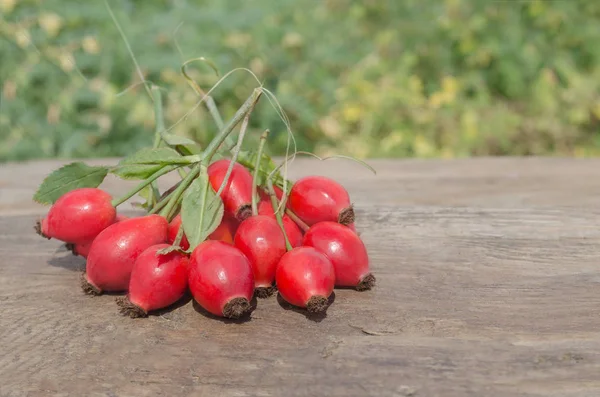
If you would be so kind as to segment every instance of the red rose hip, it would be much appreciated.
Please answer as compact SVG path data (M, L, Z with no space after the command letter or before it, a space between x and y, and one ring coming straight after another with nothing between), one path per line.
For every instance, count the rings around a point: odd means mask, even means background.
M220 196L223 200L225 213L241 221L247 218L251 215L252 189L253 178L249 171L243 166L238 163L235 163L227 183ZM208 177L212 187L217 192L225 178L229 166L231 161L227 159L223 159L214 162L208 168Z
M69 243L77 243L90 241L106 228L115 222L116 210L111 203L112 197L103 190L96 188L79 188L68 192L61 196L52 206L44 219L35 227L39 234L47 238L54 238Z
M322 176L310 176L298 180L293 186L290 192L287 206L303 221L310 226L319 222L326 221L331 221L340 223L346 225L353 223L355 219L355 215L347 191L339 184L333 180Z
M237 248L232 245L219 241L209 240L198 245L191 254L188 282L190 290L197 303L210 313L216 316L231 318L239 318L251 309L250 303L254 290L254 281L251 264L245 255Z
M219 225L208 237L209 240L220 240L232 244L234 232L231 230L236 226L232 225L235 221L224 215L223 219ZM179 213L171 222L168 227L168 242L173 245L182 223L181 215ZM189 249L190 245L185 233L184 234L180 242L180 247L184 250Z
M136 260L143 251L149 247L156 244L165 243L167 239L167 229L168 223L164 217L157 215L149 215L141 217L132 218L113 224L101 232L93 241L87 259L86 271L82 286L85 293L92 294L99 294L103 292L115 292L126 291L128 288L132 269Z
M255 282L255 290L258 297L263 298L270 296L274 292L273 283L275 280L275 274L278 262L286 252L286 248L284 236L278 223L275 219L267 216L257 215L249 218L241 223L234 238L234 244L248 259L251 263Z
M293 248L300 246L302 243L303 234L300 228L289 216L284 214L282 220L287 237L289 241ZM258 208L258 214L268 216L276 219L272 205L271 201L260 201Z
M369 272L369 260L366 248L359 236L350 228L334 222L320 222L311 227L304 236L303 245L313 247L327 256L333 265L335 272L336 281L335 285L339 287L354 287L358 290L364 290L371 289L375 283L375 277Z
M120 312L133 318L147 316L148 312L168 307L178 301L184 295L187 288L188 268L189 260L186 255L176 251L164 255L156 254L160 249L169 248L170 244L158 244L149 247L140 254L136 260L131 273L127 297L117 298L117 303L120 308Z
M298 247L286 253L279 262L276 273L276 282L279 293L285 301L293 305L304 308L313 313L324 312L327 308L328 299L333 291L335 280L334 268L329 259L323 254L311 247Z

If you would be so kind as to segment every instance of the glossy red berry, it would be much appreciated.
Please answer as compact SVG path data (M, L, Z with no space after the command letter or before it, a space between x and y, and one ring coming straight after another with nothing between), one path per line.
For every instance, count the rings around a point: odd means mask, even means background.
M313 313L326 311L328 299L333 291L335 280L334 268L329 259L323 254L311 247L298 247L286 253L279 262L276 273L276 282L279 293L285 301L293 305L304 308Z
M167 236L167 243L173 244L175 240L180 228L182 223L182 219L180 214L176 215L168 225ZM180 243L180 247L184 250L189 249L189 242L184 232L182 239L181 239Z
M289 216L284 214L282 220L286 234L290 243L293 248L297 247L301 245L303 236L302 232L300 228ZM270 201L261 201L258 206L258 214L268 216L276 219L272 205Z
M90 241L107 227L114 223L116 216L116 211L111 203L112 197L103 190L96 188L78 188L64 194L53 204L46 216L37 227L38 233L47 238L54 238L69 243L77 243Z
M234 244L248 259L251 263L254 277L257 296L263 298L270 296L274 292L273 283L275 280L275 274L278 262L286 252L285 240L283 234L279 225L275 219L264 215L257 215L247 219L240 224L234 239Z
M235 163L227 184L220 196L223 200L225 213L241 221L242 221L251 215L252 189L253 178L249 171L242 165ZM211 185L216 192L220 187L225 178L229 166L231 161L227 159L224 159L213 162L208 168L208 175Z
M254 281L251 264L244 254L237 248L232 245L219 241L205 241L196 247L191 256L188 282L190 290L197 303L210 313L214 315L229 318L239 318L251 309L250 303L254 290Z
M225 215L219 225L208 237L209 240L220 240L232 244L233 240L235 226L234 225L234 221ZM169 223L168 230L168 242L173 245L182 222L181 215L179 214ZM189 249L190 245L185 233L184 234L180 243L180 247L184 250Z
M347 224L353 223L355 217L348 193L342 186L333 180L322 176L310 176L301 179L296 182L291 189L287 203L288 207L303 221L310 226L316 223L324 221L332 221Z
M168 248L171 244L158 244L149 247L140 254L136 260L131 273L127 297L117 299L117 303L120 307L120 312L133 318L138 317L145 317L149 312L168 307L181 299L187 290L188 270L189 259L185 254L175 251L162 255L156 253L162 249Z
M119 292L128 290L131 272L135 261L142 252L149 247L156 244L165 243L167 239L167 229L168 223L164 217L157 215L148 215L141 217L128 219L114 224L105 229L94 239L87 258L86 273L82 286L85 292L91 294L99 294L103 292Z
M372 288L375 283L375 278L371 273L369 269L369 259L365 245L357 234L349 228L334 222L321 222L312 226L304 236L303 245L313 247L327 256L333 265L335 271L336 281L336 286L341 287L353 287L359 290L366 290Z
M83 242L75 243L68 243L65 245L67 249L71 251L73 255L80 256L87 258L93 239L92 240ZM122 221L129 218L129 217L122 215L117 214L114 223Z

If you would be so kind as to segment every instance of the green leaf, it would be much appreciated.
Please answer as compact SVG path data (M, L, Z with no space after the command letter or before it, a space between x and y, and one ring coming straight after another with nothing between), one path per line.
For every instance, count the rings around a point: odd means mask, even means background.
M140 196L140 198L144 199L144 202L140 203L132 203L133 206L136 207L142 208L147 210L151 208L151 204L153 199L153 190L151 185L148 185L138 192L138 196Z
M257 177L257 184L260 186L265 186L267 177L276 167L276 165L270 156L269 156L263 152L261 156L258 176ZM240 151L238 157L237 162L243 165L253 171L255 165L258 152L256 151ZM276 180L281 179L280 171L274 172L273 179Z
M190 244L190 251L207 238L218 226L221 222L224 211L223 201L218 197L210 184L205 169L192 183L186 190L183 196L181 212L183 228Z
M102 183L108 172L108 168L101 166L89 166L81 162L75 162L64 166L56 170L46 177L38 189L33 198L37 202L43 204L53 204L56 200L69 191L79 188L93 188L97 187Z
M169 145L173 146L184 145L196 145L197 143L191 139L190 139L186 137L174 134L168 133L164 133L164 131L161 135L162 139Z
M157 255L167 255L173 252L186 253L185 251L178 246L172 245L157 251Z
M123 179L146 179L166 165L171 164L175 161L181 158L180 154L171 148L163 147L158 149L146 148L142 149L135 153L121 160L115 169L112 170L113 173Z

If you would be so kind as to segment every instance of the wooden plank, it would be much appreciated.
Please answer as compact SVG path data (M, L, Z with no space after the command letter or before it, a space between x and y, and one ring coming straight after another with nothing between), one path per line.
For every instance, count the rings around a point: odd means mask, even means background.
M274 299L260 300L249 321L239 324L207 318L190 302L174 310L146 319L132 320L118 315L113 295L91 298L80 293L78 281L83 261L57 249L58 243L38 238L32 231L35 215L0 217L0 304L2 308L0 319L0 396L88 395L93 396L532 396L600 396L600 310L598 262L600 251L600 208L565 207L574 203L593 203L589 195L564 201L554 182L539 183L540 191L554 195L553 206L544 206L543 198L520 183L524 197L535 197L540 207L490 204L485 207L429 206L396 206L385 202L397 191L382 185L365 201L356 200L359 223L379 285L371 292L338 290L326 317L317 323ZM475 203L496 203L499 199L493 194L481 194ZM472 181L477 186L485 174L480 169L472 172L482 174ZM584 190L583 183L571 181L569 186ZM558 180L585 168L575 167ZM446 171L438 169L438 183ZM436 194L432 179L429 194ZM503 192L505 187L495 185L496 192ZM384 176L394 172L387 167ZM426 171L415 172L425 178Z
M511 208L542 206L582 206L597 207L597 199L600 195L600 185L591 182L600 178L600 159L524 158L490 158L455 160L376 160L368 161L379 171L376 176L362 166L351 161L337 159L324 162L299 157L289 168L289 174L292 179L311 174L325 175L336 179L346 186L357 204L366 205L375 204L405 206L421 205ZM31 214L42 213L45 208L32 202L31 198L36 188L48 173L66 163L66 161L43 161L0 165L0 215ZM109 175L105 188L115 196L121 195L134 185L133 181L123 182ZM84 160L90 164L116 164L117 159ZM170 186L175 180L173 175L162 180L161 186Z

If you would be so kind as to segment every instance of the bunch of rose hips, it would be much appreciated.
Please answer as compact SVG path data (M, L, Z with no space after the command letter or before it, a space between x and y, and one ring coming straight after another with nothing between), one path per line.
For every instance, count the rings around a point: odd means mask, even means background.
M256 152L242 152L240 147L250 113L261 94L255 92L234 118L202 152L191 141L176 139L157 128L158 138L153 149L143 149L124 159L116 167L90 167L80 163L73 163L56 171L46 179L34 197L37 201L52 204L47 214L35 227L40 235L65 242L74 253L88 259L81 284L85 293L96 295L106 292L126 292L127 296L116 299L121 312L134 317L142 317L153 311L170 306L182 298L188 289L199 305L215 316L238 318L250 311L252 297L267 298L277 291L286 302L314 313L325 312L334 287L352 287L358 290L373 288L376 279L370 272L367 251L354 226L355 214L347 191L335 181L322 176L311 176L292 182L282 177L272 160L263 153L266 131ZM116 200L98 187L109 172L126 179L142 180L131 192ZM130 218L118 215L116 207L135 195L145 198L146 215ZM155 180L169 172L179 172L182 180L161 194ZM237 124L243 120L236 146L228 136ZM215 154L232 157L213 160Z

